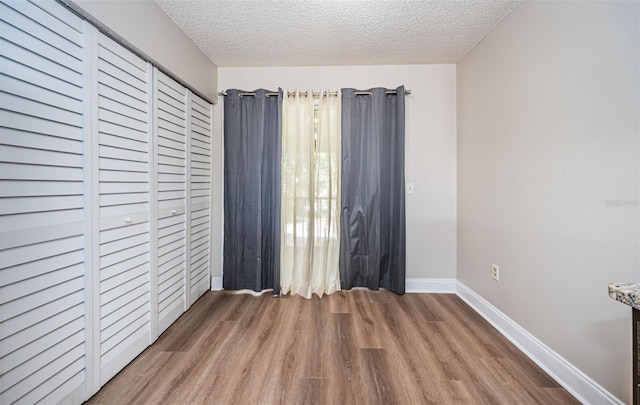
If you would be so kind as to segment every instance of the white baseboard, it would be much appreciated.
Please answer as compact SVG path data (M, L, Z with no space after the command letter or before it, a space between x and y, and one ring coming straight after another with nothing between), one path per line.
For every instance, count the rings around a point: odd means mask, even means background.
M407 278L405 287L406 293L456 293L456 279L423 278Z
M211 282L211 290L214 291L219 291L223 289L222 277L213 276Z
M610 404L623 405L625 404L578 369L515 322L483 298L461 282L457 280L457 295L490 323L503 335L575 397L584 404Z

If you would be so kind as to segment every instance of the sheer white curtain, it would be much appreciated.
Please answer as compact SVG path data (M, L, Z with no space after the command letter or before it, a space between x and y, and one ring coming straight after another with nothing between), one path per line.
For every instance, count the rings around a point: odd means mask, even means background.
M321 297L325 294L330 294L340 289L339 267L340 225L340 200L341 95L330 95L328 91L321 93L321 97L314 99L311 89L304 94L296 91L295 95L287 96L287 91L283 89L282 118L281 218L281 263L280 272L281 292L295 294L308 298L314 293Z

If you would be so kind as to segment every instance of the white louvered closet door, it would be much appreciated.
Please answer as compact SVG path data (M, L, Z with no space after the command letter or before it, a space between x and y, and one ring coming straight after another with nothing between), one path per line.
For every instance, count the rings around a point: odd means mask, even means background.
M150 105L151 83L151 69L149 64L104 35L98 34L98 125L99 187L99 235L100 371L100 386L105 383L148 346L152 339L151 328L151 246L150 242L152 182L150 156L151 145L150 138L151 122Z
M186 309L186 216L187 181L186 176L186 134L187 124L186 97L187 89L155 68L155 123L157 198L157 301L158 333L159 335L178 318Z
M190 92L189 109L190 113L189 130L189 188L190 202L189 257L189 305L192 304L210 288L210 258L211 188L211 161L212 105Z
M0 404L56 403L65 399L82 403L85 378L84 307L84 228L85 210L83 158L84 44L84 22L54 2L17 2L0 3L0 388Z

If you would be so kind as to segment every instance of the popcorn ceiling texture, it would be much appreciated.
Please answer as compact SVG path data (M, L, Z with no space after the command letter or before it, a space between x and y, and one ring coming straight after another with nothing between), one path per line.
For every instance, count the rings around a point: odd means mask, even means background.
M378 65L456 63L520 4L520 1L475 0L469 1L437 0L433 1L383 0L328 0L324 1L296 0L155 0L173 21L220 67L266 66Z

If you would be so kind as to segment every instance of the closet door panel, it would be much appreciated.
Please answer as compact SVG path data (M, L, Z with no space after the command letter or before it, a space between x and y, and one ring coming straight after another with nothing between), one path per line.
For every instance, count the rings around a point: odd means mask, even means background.
M84 339L84 290L85 254L83 222L85 218L83 142L84 62L84 23L74 15L53 2L22 2L0 2L0 146L0 318L0 403L54 403L81 395L85 380L86 349Z
M158 333L160 334L186 310L186 245L187 241L186 226L186 200L187 196L186 175L187 168L186 135L187 129L186 88L156 69L155 74L155 92L156 96L155 121L157 208L157 226L156 230L157 244L157 301Z
M104 384L148 346L151 338L151 320L150 215L151 209L150 124L150 67L146 62L105 36L99 33L98 42L97 80L98 98L97 124L98 140L97 150L98 156L99 253L99 290L100 320L99 324L100 384Z
M194 302L210 288L210 243L211 177L211 157L212 105L190 92L189 129L189 184L190 198L189 262L190 304Z

